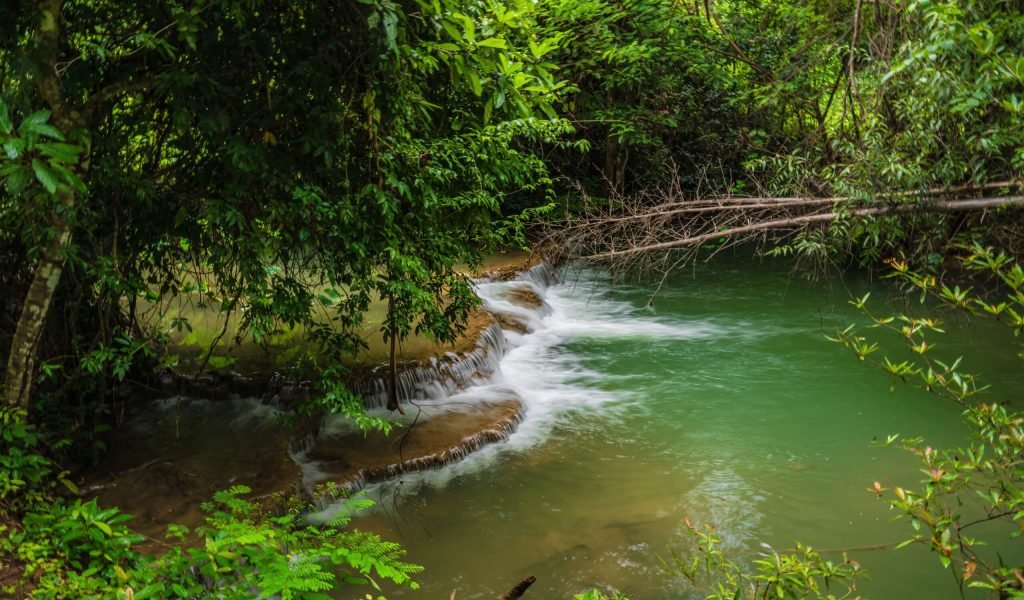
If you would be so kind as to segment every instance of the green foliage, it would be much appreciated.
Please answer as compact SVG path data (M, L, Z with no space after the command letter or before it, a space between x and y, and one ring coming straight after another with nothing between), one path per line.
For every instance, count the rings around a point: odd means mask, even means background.
M331 367L323 372L318 384L319 392L311 402L301 405L298 410L308 416L325 413L342 414L350 418L359 429L363 431L375 430L387 434L391 432L393 424L385 419L367 414L362 398L352 393L345 384L344 370L337 367Z
M1020 117L1020 100L1024 91L1024 79L1018 70L1024 32L1024 15L1009 3L980 0L958 3L949 3L921 0L908 3L907 9L913 34L896 55L892 69L884 75L882 83L893 98L895 114L886 121L872 126L884 130L871 132L872 138L884 138L888 156L888 166L875 173L897 183L906 177L929 185L991 180L1019 171L1024 165L1024 129ZM898 131L891 130L894 123L901 125Z
M900 190L916 190L974 182L996 181L1020 173L1024 134L1019 117L1019 98L1024 91L1024 82L1017 71L1024 17L1012 3L990 0L974 0L956 3L915 0L898 5L860 13L860 30L875 37L870 44L858 37L852 84L846 72L848 90L837 118L828 121L827 148L820 147L822 140L777 158L762 157L752 165L766 167L778 178L779 189L801 185L852 195L870 195Z
M606 191L617 192L661 184L672 171L672 163L680 165L688 185L696 184L700 175L689 167L715 161L737 166L737 141L726 134L740 119L738 110L730 101L736 94L737 77L729 77L727 59L707 49L717 43L711 27L692 7L665 0L631 0L624 2L604 2L589 0L549 0L543 4L546 13L544 23L549 38L563 42L548 49L553 60L563 65L563 75L571 84L573 93L562 105L566 115L582 125L581 134L591 150L587 163L598 170L582 169L577 155L564 155L552 159L575 178L593 188L602 183Z
M80 498L70 502L59 499L50 503L37 505L24 514L20 528L13 531L1 551L24 568L23 580L33 582L33 598L90 597L113 595L111 584L117 580L118 573L134 567L140 559L131 544L141 541L142 537L131 533L123 523L130 518L115 509L100 509L95 500L84 502Z
M82 146L65 143L65 135L50 123L51 111L39 110L24 117L15 129L8 105L0 97L0 144L4 152L4 159L0 168L0 178L11 195L28 195L45 204L45 195L55 196L59 190L84 190L83 184L70 168L77 164L83 151Z
M374 577L416 588L410 577L423 568L400 561L405 552L396 544L383 541L376 535L342 529L349 521L345 518L321 527L304 525L294 511L281 516L270 515L258 503L242 498L249 490L242 485L214 494L213 501L203 506L207 514L206 523L194 533L205 542L202 547L175 548L163 556L126 574L124 584L134 589L136 599L144 591L156 597L200 597L212 593L228 598L268 597L278 595L282 598L327 598L326 592L336 588L339 583L377 585ZM181 527L170 533L184 541L188 532Z
M713 525L699 526L686 520L687 531L698 546L696 555L687 560L675 555L667 565L669 570L681 576L691 585L708 592L707 598L717 600L784 598L812 598L833 599L853 597L856 588L855 581L860 572L859 565L845 556L841 562L827 560L811 548L797 543L795 551L781 553L768 548L754 563L754 570L748 571L725 555L720 548L721 540Z
M26 422L24 412L3 405L0 409L0 514L17 513L29 506L33 506L46 500L51 492L53 468L49 460L38 454L40 443L39 435L35 428Z
M368 304L379 297L391 300L383 333L400 339L418 332L441 342L454 339L477 301L458 266L474 263L499 244L521 242L526 211L546 204L547 168L535 151L544 145L563 147L561 139L574 130L553 111L564 87L549 56L561 43L536 24L540 7L532 2L378 1L343 3L220 0L140 2L74 1L62 2L56 53L72 59L59 65L61 105L52 107L34 82L54 73L31 42L40 17L31 8L2 12L6 34L0 39L0 180L0 218L8 225L0 235L0 249L12 268L2 276L12 298L23 298L39 254L59 237L65 274L54 294L54 314L37 351L45 378L32 415L57 430L94 430L121 380L137 378L158 361L166 336L145 313L174 300L218 308L240 319L234 342L247 338L259 344L299 327L321 346L310 369L337 369L341 357L365 348L359 330ZM16 319L0 321L0 345L10 339ZM69 236L56 236L55 211L70 224ZM321 303L323 289L334 293L333 302ZM355 407L336 398L321 405Z
M948 197L1011 195L1024 170L1024 121L1020 117L1024 87L1019 60L1024 51L1024 17L1016 4L994 0L955 2L915 0L862 11L858 25L863 35L853 40L854 61L845 60L832 91L831 114L824 114L818 135L788 150L760 152L747 163L771 194L807 193L843 197L868 206L917 202L912 193L950 190ZM956 236L963 235L1017 250L1013 222L998 215L979 228L972 228L979 221L967 215L953 217L933 212L907 211L904 215L841 219L826 231L811 230L777 251L819 260L853 256L870 265L902 251L917 269L935 270Z
M901 439L898 434L889 436L884 445L897 444L919 458L924 477L917 486L882 487L877 480L868 491L886 499L910 523L913 533L902 545L917 543L928 547L962 587L987 590L991 598L1024 597L1021 576L1024 565L1000 554L998 535L1016 539L1024 532L1024 472L1020 459L1024 452L1024 415L1012 405L982 401L979 395L984 389L973 374L962 370L960 357L944 361L936 354L934 336L944 333L940 318L902 315L876 315L869 311L867 297L854 301L872 320L872 328L889 330L903 339L911 358L902 360L885 357L875 363L893 376L962 405L971 437L965 446L950 450L935 449L920 439ZM1019 335L1024 325L1024 269L1006 255L978 245L961 247L963 272L977 278L977 285L965 289L913 271L905 261L892 261L893 277L919 295L922 304L928 301L950 311L995 319L1014 334L1005 345L1021 356ZM870 352L865 352L866 337L853 327L838 332L835 340L852 349L864 360Z
M309 507L295 502L278 509L243 497L250 491L241 485L215 494L212 501L204 505L205 523L194 532L172 524L161 556L141 555L136 545L146 540L128 528L129 516L114 508L101 508L95 500L69 499L56 495L55 485L61 481L73 495L79 493L48 460L36 453L39 435L24 419L24 414L3 411L3 451L0 455L0 566L21 577L1 594L35 598L197 598L214 596L224 598L275 597L301 599L329 598L325 593L342 585L369 585L377 589L380 579L415 588L411 578L423 568L403 561L403 548L374 534L346 529L350 518L345 514L323 527L304 523L300 514ZM372 504L368 501L352 501L352 510L361 510Z

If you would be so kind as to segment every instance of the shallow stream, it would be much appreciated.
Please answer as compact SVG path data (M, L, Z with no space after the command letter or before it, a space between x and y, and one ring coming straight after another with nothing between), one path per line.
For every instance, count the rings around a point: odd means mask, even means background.
M847 300L872 288L880 309L896 297L884 286L857 277L808 283L768 264L726 260L672 277L653 298L650 285L609 283L596 272L567 273L564 282L543 290L549 313L532 315L533 334L508 333L512 345L493 384L513 388L526 403L526 419L512 437L452 466L367 490L379 505L354 523L405 544L411 560L425 565L420 592L386 589L390 598L428 598L491 599L529 574L538 578L527 597L557 600L596 586L618 588L634 600L704 597L662 570L662 559L692 551L682 520L716 524L731 556L748 565L767 544L782 551L798 540L824 550L895 543L909 536L909 524L889 521L895 514L864 488L873 484L914 486L922 478L912 457L894 448L874 448L870 442L894 433L923 437L937 447L960 444L965 433L957 406L890 379L824 336L861 318ZM925 549L913 546L899 550L870 550L850 553L871 574L858 588L868 598L959 598L951 577ZM966 354L965 366L995 384L988 398L1009 398L1021 380L1018 359L994 339L1003 332L974 323L949 333L948 351ZM501 306L510 283L483 283L480 294L493 306Z

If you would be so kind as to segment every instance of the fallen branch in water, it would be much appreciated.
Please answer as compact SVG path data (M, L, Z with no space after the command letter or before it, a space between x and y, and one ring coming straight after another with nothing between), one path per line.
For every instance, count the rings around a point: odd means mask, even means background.
M497 598L497 600L515 600L521 597L532 584L536 581L536 577L530 576L521 581L510 590Z
M758 221L748 225L733 227L707 233L687 236L673 240L641 246L609 251L583 256L584 259L601 260L631 254L661 250L684 246L693 246L717 239L734 237L743 234L772 229L800 228L805 225L818 222L832 221L842 216L879 216L903 213L928 212L950 212L967 211L1024 206L1024 196L1013 196L979 199L961 199L946 201L931 201L914 204L900 204L875 208L858 208L843 212L835 211L772 220ZM819 199L825 200L831 203L832 199ZM755 204L754 208L764 208Z
M630 267L651 267L660 262L667 270L694 257L703 245L715 241L717 249L746 242L781 243L801 234L818 230L835 222L884 217L944 213L961 213L1024 208L1024 182L1009 181L912 191L883 192L868 196L804 197L756 197L712 194L685 199L678 177L674 177L666 188L642 192L631 197L619 196L608 202L590 202L585 193L579 191L588 203L584 210L551 227L545 243L553 259L575 259L608 264L613 270Z

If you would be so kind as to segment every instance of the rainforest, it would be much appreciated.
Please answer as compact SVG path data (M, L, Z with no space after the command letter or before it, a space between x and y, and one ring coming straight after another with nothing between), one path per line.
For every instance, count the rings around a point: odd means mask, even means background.
M386 598L623 600L817 598L1024 599L1024 411L1021 406L1024 303L1024 1L997 0L3 0L0 11L0 597L21 599Z

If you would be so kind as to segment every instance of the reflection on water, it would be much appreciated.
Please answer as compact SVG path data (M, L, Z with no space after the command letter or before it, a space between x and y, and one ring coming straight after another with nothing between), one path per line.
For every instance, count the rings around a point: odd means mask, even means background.
M690 551L682 519L716 524L730 553L748 564L767 543L781 551L797 540L822 548L859 547L898 541L908 534L904 523L892 524L885 504L863 490L874 480L911 485L919 479L913 460L896 450L871 448L870 442L891 433L926 436L933 445L955 445L962 434L957 408L909 387L896 386L823 336L858 316L846 304L849 286L862 293L866 282L805 284L771 268L730 267L719 262L711 272L675 279L648 305L650 291L642 286L608 286L589 273L543 290L544 314L517 315L531 333L507 332L511 347L492 383L511 387L526 404L526 419L508 442L492 446L458 464L368 490L380 505L356 524L404 543L411 559L426 565L421 592L386 590L390 597L448 598L454 589L458 599L492 598L529 574L538 578L529 593L538 598L565 598L596 585L617 587L636 599L703 597L663 571L659 558ZM914 548L856 554L874 577L860 588L867 598L958 598L933 556ZM1018 383L1016 362L982 356L988 375ZM513 283L487 283L479 291L491 308L502 311ZM984 329L957 333L971 352L984 352Z

